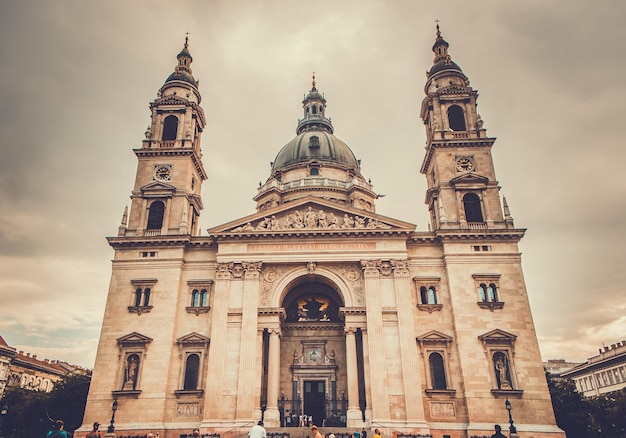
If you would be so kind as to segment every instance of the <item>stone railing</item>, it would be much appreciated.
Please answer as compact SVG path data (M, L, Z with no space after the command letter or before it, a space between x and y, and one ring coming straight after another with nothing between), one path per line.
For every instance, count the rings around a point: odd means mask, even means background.
M302 187L333 187L347 189L353 186L363 187L368 190L372 190L371 184L366 183L357 179L356 178L350 181L343 181L326 178L306 178L283 183L274 180L258 188L259 192L264 191L270 188L279 188L280 190L284 190Z
M487 228L487 223L485 222L468 222L468 228L471 230L486 230Z

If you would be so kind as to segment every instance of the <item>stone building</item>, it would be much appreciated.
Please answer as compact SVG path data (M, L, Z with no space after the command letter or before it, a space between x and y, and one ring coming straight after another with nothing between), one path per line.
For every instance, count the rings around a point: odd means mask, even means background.
M19 351L15 348L8 345L4 339L0 335L0 400L7 388L16 387L37 391L51 392L54 387L54 383L71 373L87 373L88 371L80 367L72 365L62 361L45 359L38 359L36 355Z
M584 397L592 397L620 390L626 387L626 341L622 341L599 349L598 355L589 358L587 361L561 373L560 377L573 380L579 393L583 394Z
M112 400L117 399L116 432L159 431L161 437L173 437L199 427L202 432L241 433L261 417L269 428L296 425L303 413L324 427L381 428L389 437L393 431L454 438L491 434L495 423L507 423L506 398L512 403L518 430L539 437L564 437L555 422L522 273L518 243L526 230L515 227L505 200L500 197L491 151L495 138L489 137L477 110L477 92L448 53L448 44L437 30L434 62L427 75L421 112L428 143L420 170L429 185L424 198L431 217L429 230L417 231L413 224L377 213L377 197L352 150L334 134L325 98L314 83L302 102L303 114L296 127L296 136L278 151L267 179L256 191L254 213L200 233L197 220L203 207L200 192L208 173L202 161L201 136L207 127L187 39L175 69L150 105L152 121L135 153L138 163L130 210L125 212L117 236L108 239L115 252L110 287L83 428L111 412Z

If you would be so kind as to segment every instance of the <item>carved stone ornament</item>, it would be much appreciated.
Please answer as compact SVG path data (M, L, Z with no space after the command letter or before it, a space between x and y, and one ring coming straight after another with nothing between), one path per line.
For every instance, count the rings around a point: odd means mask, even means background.
M301 211L295 210L278 218L274 215L262 218L255 223L249 222L243 226L239 226L229 231L232 232L267 231L285 231L311 229L390 229L391 226L373 218L367 218L345 214L341 217L337 217L333 212L327 212L322 209L316 211L310 206L305 210Z

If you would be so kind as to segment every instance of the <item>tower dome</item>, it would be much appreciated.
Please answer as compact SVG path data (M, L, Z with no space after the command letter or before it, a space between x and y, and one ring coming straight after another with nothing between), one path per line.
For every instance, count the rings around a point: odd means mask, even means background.
M445 41L441 35L439 24L437 24L436 40L431 50L435 53L435 57L433 61L433 65L427 73L427 77L430 79L436 74L443 71L456 72L465 77L459 65L454 62L448 52L449 45L447 41Z
M313 75L312 87L302 101L304 117L298 121L296 136L281 148L272 164L271 174L266 183L261 185L255 198L257 209L261 210L309 195L318 196L374 212L374 200L376 196L370 183L364 179L360 172L360 162L346 143L334 136L334 129L330 119L326 117L326 98L316 88L315 75Z

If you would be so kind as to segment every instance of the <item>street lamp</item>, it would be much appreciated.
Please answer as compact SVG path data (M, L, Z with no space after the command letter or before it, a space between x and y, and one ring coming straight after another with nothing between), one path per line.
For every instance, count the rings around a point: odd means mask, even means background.
M509 428L510 434L517 434L516 427L514 426L514 422L512 418L511 411L511 405L507 395L505 403L505 406L508 412L510 426Z
M115 413L118 408L118 402L116 398L115 398L112 405L112 415L111 419L109 427L108 425L107 433L114 433L115 427L114 428L115 417Z
M0 410L0 437L3 437L4 435L3 429L4 425L5 418L8 412L8 405L5 403Z

